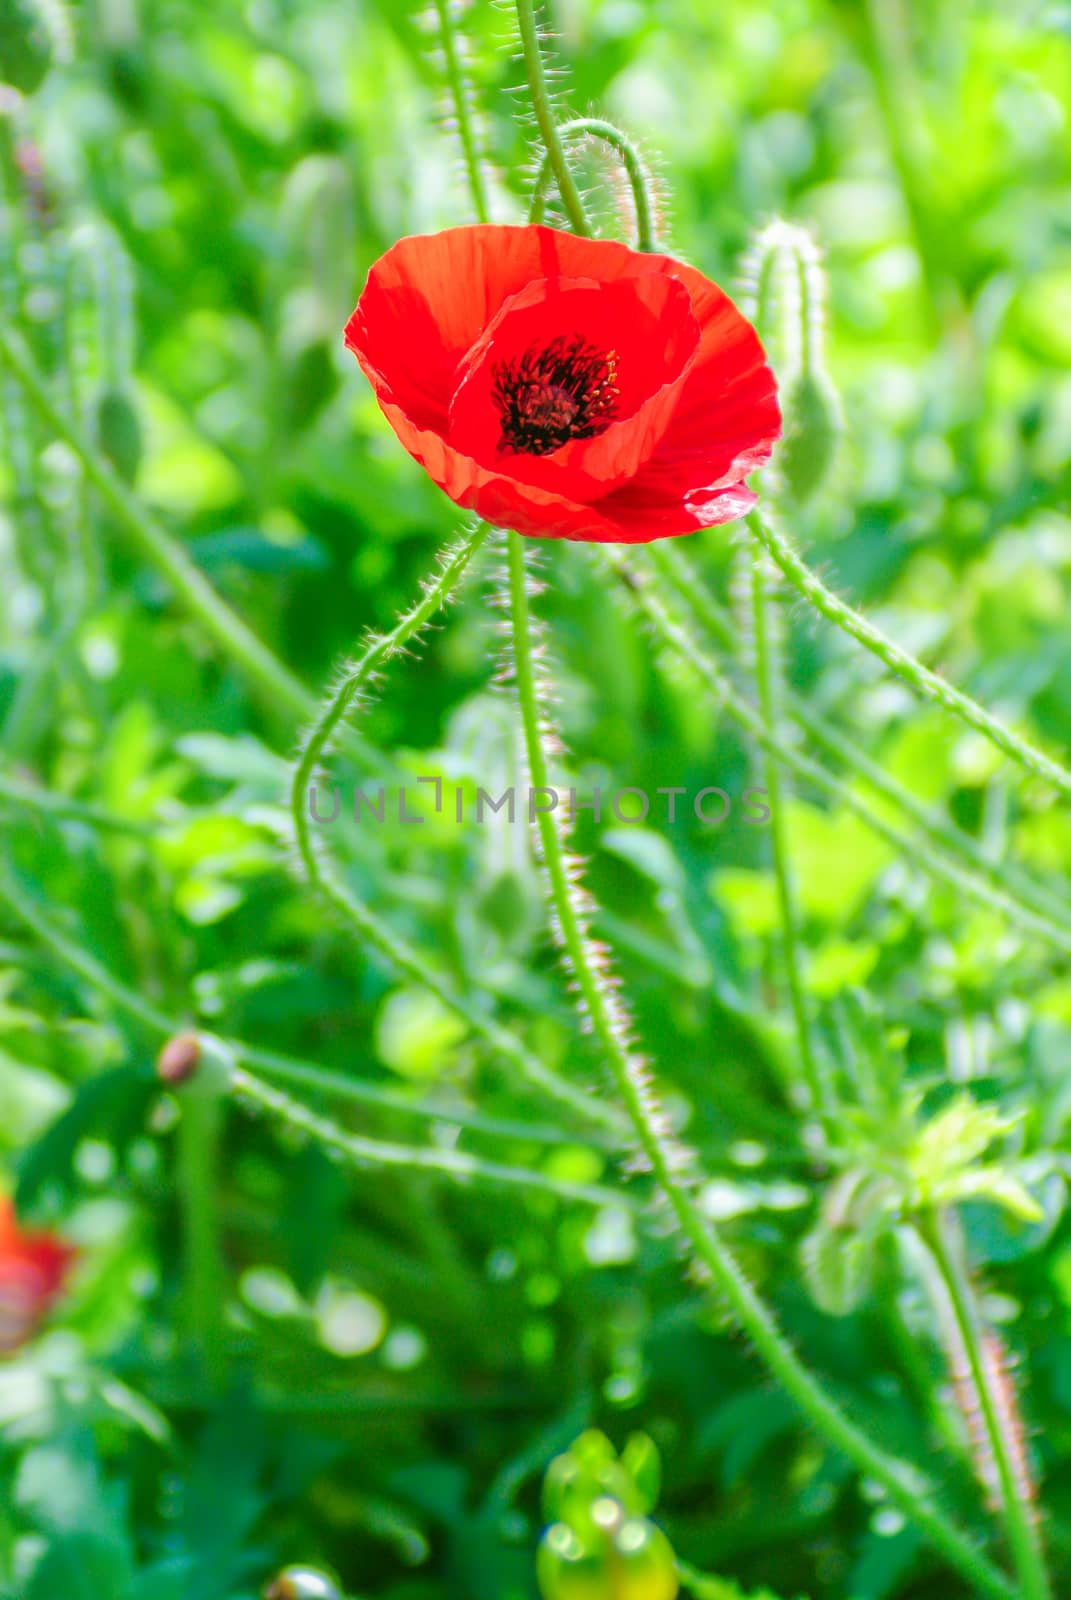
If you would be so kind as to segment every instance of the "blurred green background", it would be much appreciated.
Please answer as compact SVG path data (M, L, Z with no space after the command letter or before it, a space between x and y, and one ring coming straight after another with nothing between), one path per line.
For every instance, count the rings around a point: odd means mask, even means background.
M540 1473L585 1424L652 1434L664 1458L663 1526L689 1561L785 1599L967 1596L895 1511L799 1421L682 1266L660 1220L398 1172L348 1173L317 1150L230 1111L217 1176L226 1372L213 1390L196 1359L205 1316L185 1255L199 1140L150 1078L158 1038L61 959L10 906L0 909L0 1162L28 1213L52 1221L83 1248L74 1288L42 1337L0 1368L0 1591L7 1600L248 1600L284 1560L326 1563L354 1596L504 1600L533 1595ZM223 595L309 687L412 600L459 517L396 443L340 337L369 265L397 237L470 219L431 28L405 1L49 0L52 69L25 99L4 90L4 317L22 326L53 388ZM812 227L828 268L828 362L846 425L833 477L790 528L830 581L924 658L1054 750L1071 747L1071 134L1071 7L1063 1L877 0L557 0L562 109L613 116L641 143L658 176L661 242L733 290L753 234L776 213ZM443 1107L542 1125L559 1117L457 1021L341 930L288 873L284 792L296 723L249 685L149 568L9 376L4 382L0 534L0 827L21 895L158 1010ZM582 823L580 843L644 1042L710 1177L704 1195L799 1344L863 1423L938 1472L944 1497L966 1523L985 1521L934 1320L887 1240L871 1263L873 1291L849 1307L805 1269L822 1203L795 1100L794 1046L782 1000L767 835L732 817L721 829ZM966 1217L972 1253L1021 1386L1057 1566L1071 1571L1071 1230L1065 1213L1071 992L1066 958L932 881L843 810L804 790L788 816L806 936L806 982L832 1060L864 1024L932 1107L959 1091L1022 1113L1011 1144L1045 1219L1027 1228L980 1204ZM483 991L536 1053L578 1083L602 1083L551 950L525 830L430 819L424 828L340 826L330 838L352 887L458 982ZM549 547L542 563L568 783L742 791L754 757L689 676L667 665L585 548ZM1071 856L1068 812L935 711L921 709L847 643L786 606L782 626L791 681L886 769L1001 859L1013 855L1063 898ZM390 784L424 772L497 790L518 776L516 719L495 678L502 649L493 553L416 655L397 664L360 722ZM523 218L532 156L510 7L478 2L460 12L499 221ZM360 1132L463 1148L581 1182L614 1181L614 1162L575 1125L553 1142L482 1135L369 1104L352 1113ZM734 605L735 530L717 528L686 543L710 584ZM629 208L609 167L584 158L601 230L629 237ZM123 829L44 812L11 786L29 783L105 813ZM846 1109L840 1166L879 1161ZM0 9L0 52L10 49L22 8ZM372 768L339 763L344 791Z

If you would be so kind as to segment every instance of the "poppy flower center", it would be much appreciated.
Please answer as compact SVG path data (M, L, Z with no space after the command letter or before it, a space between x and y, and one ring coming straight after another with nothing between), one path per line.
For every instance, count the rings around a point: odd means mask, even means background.
M578 334L558 336L546 345L532 345L515 359L496 362L492 368L492 398L499 415L501 427L500 449L539 456L548 455L574 439L592 438L604 432L614 419L619 395L616 379L616 351L602 351Z

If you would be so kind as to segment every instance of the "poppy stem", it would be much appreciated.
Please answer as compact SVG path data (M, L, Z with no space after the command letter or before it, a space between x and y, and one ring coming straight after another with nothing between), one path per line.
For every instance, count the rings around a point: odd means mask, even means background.
M1052 1594L1029 1482L1024 1480L1020 1451L1010 1433L1015 1421L1007 1416L998 1385L1001 1378L984 1351L985 1334L980 1313L957 1240L949 1237L949 1220L935 1211L922 1216L917 1229L935 1264L956 1331L956 1340L964 1353L972 1389L997 1478L997 1495L1007 1540L1018 1578L1021 1600L1051 1600Z
M825 587L819 578L806 565L770 519L752 511L747 520L752 532L796 591L816 611L875 656L922 699L935 703L979 734L1028 773L1051 785L1066 798L1071 798L1071 772L1013 732L993 714L924 665Z
M650 179L639 151L621 130L607 120L591 118L579 118L561 124L557 131L562 140L588 138L600 140L608 145L618 154L630 185L635 209L636 229L636 248L641 251L654 250L653 211L650 190ZM529 221L535 224L543 220L546 190L553 171L549 151L544 156L537 173L532 196Z
M591 231L576 180L568 163L548 88L532 0L515 0L520 37L533 110L543 143L571 228L580 236L590 237Z
M788 797L779 764L769 750L762 751L765 785L769 799L771 852L780 913L782 949L787 986L810 1109L824 1119L830 1112L829 1096L815 1048L810 1013L803 980L799 910L793 880L785 808ZM781 694L780 668L767 597L768 568L764 551L753 540L750 546L752 611L755 651L755 672L760 714L769 735L776 736L779 727Z
M856 792L822 769L825 790L853 811L880 836L896 844L901 857L916 861L937 877L1008 916L1012 921L1065 950L1071 950L1071 915L1060 901L1018 870L990 859L972 838L947 822L860 750L859 744L790 691L784 695L788 716L827 755L862 778L869 789L883 797L919 827L936 848L920 856L918 841L881 820L865 805L856 805ZM644 550L661 583L672 592L673 599L709 637L733 654L740 648L731 620L672 541L657 541ZM770 746L780 764L794 770L795 748L780 740ZM949 854L963 865L947 860Z
M446 601L491 530L482 521L446 554L434 579L427 584L421 597L388 633L374 637L329 694L302 745L293 769L290 794L292 827L299 861L305 881L331 905L362 941L371 940L395 967L433 994L497 1052L511 1062L533 1086L584 1119L620 1134L623 1130L620 1118L549 1068L506 1029L487 1016L483 1008L453 987L420 953L372 913L334 874L321 851L314 845L310 823L312 791L316 773L347 717L387 662L404 650Z
M314 703L304 687L222 599L172 535L135 499L112 467L89 443L81 430L54 401L47 382L24 339L4 318L0 318L0 358L56 439L62 440L76 455L101 500L125 531L133 548L166 579L181 602L273 707L281 705L293 716L307 716Z
M463 66L462 46L455 29L451 9L451 0L435 0L435 9L438 20L447 82L455 114L467 177L476 216L480 224L490 221L489 201L474 122L473 108Z
M774 1378L811 1423L863 1473L881 1483L892 1501L923 1530L932 1544L982 1592L1002 1600L1014 1600L1012 1584L935 1504L932 1486L915 1469L880 1449L856 1425L801 1361L716 1228L697 1207L689 1179L681 1177L689 1156L672 1139L645 1065L630 1048L613 989L599 969L597 952L592 949L553 813L540 811L537 818L552 905L562 948L584 1008L651 1171L695 1257ZM507 535L509 583L517 689L532 784L547 789L549 773L541 728L542 711L537 688L523 539L513 531ZM765 728L757 713L752 713L757 727ZM622 556L618 570L629 570Z

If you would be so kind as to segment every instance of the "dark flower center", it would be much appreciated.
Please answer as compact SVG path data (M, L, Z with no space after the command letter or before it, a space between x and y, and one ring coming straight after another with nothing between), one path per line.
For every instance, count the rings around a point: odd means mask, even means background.
M492 398L498 410L502 428L499 449L540 456L549 454L572 440L597 436L608 428L614 417L619 391L616 385L616 352L602 352L578 334L558 336L545 346L532 346L516 359L494 363Z

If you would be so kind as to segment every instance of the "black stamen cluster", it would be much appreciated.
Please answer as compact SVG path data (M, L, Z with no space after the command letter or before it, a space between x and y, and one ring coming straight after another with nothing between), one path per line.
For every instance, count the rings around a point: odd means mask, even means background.
M613 420L619 393L616 383L616 353L599 351L579 334L558 336L545 346L532 346L514 361L500 361L494 365L492 397L499 412L502 428L499 449L540 456L550 454L573 439L591 438L604 432Z

